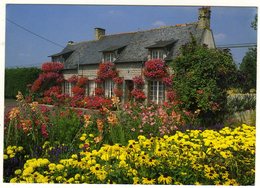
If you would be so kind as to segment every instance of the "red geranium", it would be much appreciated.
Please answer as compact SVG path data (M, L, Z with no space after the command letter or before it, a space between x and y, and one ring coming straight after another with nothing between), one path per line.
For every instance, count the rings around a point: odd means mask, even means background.
M45 72L57 72L61 71L64 67L64 65L62 63L58 62L45 62L47 63L43 63L42 66L42 71Z
M118 73L118 71L116 71L114 63L110 62L107 62L99 64L99 68L97 73L98 77L99 78L103 80L110 78L114 78L117 77Z
M112 102L111 99L107 99L103 97L98 96L95 96L91 97L85 97L84 99L85 103L85 107L87 108L96 109L103 107L111 108L110 107L112 106Z
M88 80L88 78L84 77L80 77L77 79L77 83L76 84L80 87L85 86Z
M113 78L113 82L119 85L122 85L123 81L123 78L118 77L114 77L116 78Z
M170 87L172 86L173 82L173 75L170 75L172 76L162 78L162 80L165 85L165 86Z
M95 89L95 95L99 96L104 94L104 89L99 87L98 87L96 88Z
M76 85L77 86L72 87L72 93L77 96L80 95L84 95L85 93L85 89L80 87Z
M136 88L131 91L131 95L137 100L141 101L145 99L146 99L145 93L141 90Z
M144 85L144 81L142 77L143 76L136 76L133 78L133 82L138 86L143 86Z
M59 94L61 94L62 90L60 86L54 86L44 92L44 96L48 96L49 97L53 95L55 95L55 96Z
M117 97L121 97L123 94L123 92L121 88L114 88L113 93L114 91L114 93Z
M150 60L146 62L145 63L144 75L148 78L161 78L166 77L168 73L167 72L166 66L164 61L160 59L153 59L151 60Z
M75 84L78 80L78 77L75 75L74 75L67 79L68 82L73 83Z

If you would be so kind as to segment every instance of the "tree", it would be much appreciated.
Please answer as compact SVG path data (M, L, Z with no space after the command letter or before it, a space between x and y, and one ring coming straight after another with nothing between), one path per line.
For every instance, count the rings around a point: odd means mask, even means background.
M255 48L250 48L244 57L241 64L240 65L240 69L241 77L243 77L242 87L244 92L247 92L251 90L249 89L256 89L256 65L257 49ZM251 27L255 30L257 30L257 15L256 13L254 20L253 22L252 20Z
M193 114L197 114L197 120L196 124L201 125L208 126L223 122L226 106L227 96L226 91L235 78L236 71L236 67L233 61L231 54L226 51L215 49L210 49L205 46L198 45L193 37L192 42L183 46L181 50L181 54L176 58L172 64L172 67L174 71L173 88L175 89L177 97L180 101L179 108L185 111L191 112Z
M244 78L244 82L242 84L243 91L246 92L250 91L250 89L256 89L256 65L257 49L255 48L250 48L249 50L244 57L241 64L240 65L240 71Z

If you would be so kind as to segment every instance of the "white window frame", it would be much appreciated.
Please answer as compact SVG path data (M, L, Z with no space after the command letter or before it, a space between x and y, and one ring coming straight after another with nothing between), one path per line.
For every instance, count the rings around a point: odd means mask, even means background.
M151 51L151 59L163 59L165 55L165 53L163 49L154 49L152 50Z
M96 85L95 80L89 80L88 83L88 87L86 87L86 92L88 95L89 96L95 96L95 91Z
M105 53L104 54L104 62L113 62L115 59L115 53L113 52L107 52Z
M105 97L110 98L113 96L113 92L114 84L112 80L110 78L109 80L105 80L104 84L105 92Z
M149 94L149 99L153 102L157 104L160 104L165 101L165 87L162 81L158 81L154 80L152 81L150 81Z
M72 84L70 82L66 81L64 83L64 94L69 94L67 95L72 96L72 90L71 92Z

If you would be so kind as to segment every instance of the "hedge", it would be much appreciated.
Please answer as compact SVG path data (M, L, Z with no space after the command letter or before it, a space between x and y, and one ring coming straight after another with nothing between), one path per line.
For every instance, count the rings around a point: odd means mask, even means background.
M39 68L29 67L31 68L6 68L5 71L5 98L15 98L15 95L16 97L18 91L20 91L24 94L27 94L28 92L27 86L28 84L32 84L34 80L36 80L38 76L41 71Z

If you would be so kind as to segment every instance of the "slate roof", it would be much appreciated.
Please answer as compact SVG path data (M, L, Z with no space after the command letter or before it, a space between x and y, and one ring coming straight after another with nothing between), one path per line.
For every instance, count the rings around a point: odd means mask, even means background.
M148 52L148 48L159 47L164 47L172 44L172 48L167 56L166 60L170 60L177 56L179 52L181 46L189 42L191 37L190 38L190 33L196 38L198 42L201 42L202 37L204 30L197 27L197 22L193 23L173 26L167 26L155 29L148 30L144 31L140 31L129 33L116 34L112 35L107 35L98 40L88 41L70 44L69 44L59 53L51 55L51 57L61 55L66 53L73 52L65 62L64 65L65 69L71 69L76 68L78 63L81 65L93 64L97 64L101 62L103 53L108 51L122 49L115 62L113 63L134 62L141 62L147 60Z

